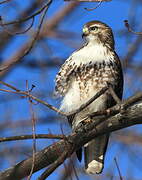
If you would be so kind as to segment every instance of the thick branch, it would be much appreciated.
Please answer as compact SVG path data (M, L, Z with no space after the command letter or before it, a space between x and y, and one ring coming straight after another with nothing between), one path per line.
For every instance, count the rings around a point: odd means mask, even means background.
M85 126L81 125L78 128L76 132L68 136L64 139L59 141L40 151L36 153L35 158L35 163L33 172L35 172L43 168L48 166L56 161L61 155L64 151L66 149L68 149L68 156L69 158L72 154L74 152L79 148L95 137L96 137L105 133L111 132L137 124L141 124L142 122L142 100L141 100L136 103L131 105L124 110L124 108L122 113L120 112L107 118L105 115L94 117L92 123L86 124ZM29 175L32 165L32 158L29 158L8 169L0 173L0 180L9 180L13 179L18 180L25 177ZM98 121L100 122L102 123L98 123ZM114 108L115 110L115 105Z

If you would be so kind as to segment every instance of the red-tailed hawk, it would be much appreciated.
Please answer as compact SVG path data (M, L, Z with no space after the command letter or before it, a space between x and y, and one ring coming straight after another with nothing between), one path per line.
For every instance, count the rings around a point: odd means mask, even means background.
M65 112L70 112L77 109L86 102L99 91L104 87L107 86L107 83L111 84L115 92L120 99L122 98L123 84L123 77L121 65L119 58L116 53L114 49L114 40L112 31L110 27L104 23L97 21L91 21L84 25L83 30L83 37L85 41L84 45L80 49L76 51L65 61L56 77L56 92L63 96L63 101L62 101L60 109ZM91 174L100 173L102 172L104 164L104 159L109 137L109 133L104 135L100 136L89 142L84 146L85 168L87 173ZM77 114L73 117L70 117L71 121L72 129L75 130L78 124L85 118L88 113L104 110L116 104L109 92L107 91L82 111ZM79 159L81 158L81 152L79 149L77 152Z

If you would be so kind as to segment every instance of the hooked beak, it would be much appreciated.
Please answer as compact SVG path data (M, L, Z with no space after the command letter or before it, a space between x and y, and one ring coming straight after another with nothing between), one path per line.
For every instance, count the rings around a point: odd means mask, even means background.
M86 36L86 34L84 33L82 33L82 38L85 38Z
M89 31L87 27L84 27L83 29L82 38L85 38L89 33Z

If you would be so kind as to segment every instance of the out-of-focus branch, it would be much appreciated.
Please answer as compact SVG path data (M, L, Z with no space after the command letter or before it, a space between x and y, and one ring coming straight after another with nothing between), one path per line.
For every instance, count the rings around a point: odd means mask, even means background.
M24 95L24 96L36 101L36 102L40 103L44 105L50 109L56 112L57 112L62 115L66 116L66 113L63 112L58 109L50 104L36 97L31 94L28 93L30 92L24 91L19 91L21 90L15 91L13 91L4 89L0 89L0 91L12 93Z
M63 0L66 1L70 1L83 2L102 2L105 1L103 2L108 1L112 1L110 0Z
M43 23L44 18L49 7L52 2L52 0L48 0L48 2L46 4L46 8L45 8L43 13L37 30L33 36L33 37L28 44L25 44L27 45L23 47L22 52L24 53L19 52L21 53L18 52L18 56L15 57L14 60L9 61L4 64L0 67L0 76L4 75L12 66L21 61L23 57L24 57L30 52L34 45L37 39L41 29L41 27Z
M142 146L142 141L141 134L135 133L137 132L129 131L124 131L126 132L121 133L123 132L119 133L119 132L115 134L114 139L115 140L116 140L121 143L131 146L135 145L133 144L137 145Z
M3 22L2 17L1 18L1 24L0 25L3 26L15 24L21 23L29 20L34 18L36 16L43 12L43 10L48 6L46 5L50 5L48 3L46 4L41 8L33 14L32 15L25 18L13 21L9 22Z
M28 16L32 13L35 12L36 9L41 7L43 4L43 0L35 0L33 3L31 2L30 6L29 6L21 12L17 18L15 19L19 19L19 16L21 20L22 19ZM0 47L1 51L6 47L4 46L8 46L7 45L15 36L9 34L4 31L3 31L1 32L0 33ZM17 24L11 25L13 26L9 28L9 31L12 32L18 31L16 32L22 31L21 28L23 27L23 23L19 23L21 24Z
M123 64L124 66L122 67L126 68L128 65L128 68L130 63L131 65L134 56L137 52L142 42L142 36L138 36L134 42L132 43L131 44L128 50L128 53L125 55Z
M14 33L10 31L2 24L1 19L0 20L0 26L2 26L5 32L9 34L10 35L14 35L23 34L30 30L32 27L34 23L34 18L33 16L32 21L30 25L27 29L20 32L14 32ZM1 18L1 17L0 16L0 18Z
M65 138L40 151L35 154L35 165L33 171L34 172L35 172L41 169L50 165L56 161L66 149L69 149L68 154L66 158L71 156L71 154L88 142L94 138L106 133L114 131L127 127L137 124L141 124L142 122L142 99L138 99L140 100L133 104L130 103L128 108L127 108L122 112L118 113L107 118L107 116L100 116L94 117L92 122L88 123L83 126L80 124L77 129L75 133L73 133ZM8 169L3 172L0 173L0 180L9 180L13 179L18 180L29 175L32 163L32 158L29 158ZM134 96L130 99L136 99L137 96ZM99 121L102 123L97 124L98 122Z
M12 0L5 0L1 2L0 1L0 5L6 3L7 3Z
M142 35L142 32L137 32L133 31L128 22L128 20L124 20L124 23L129 32L133 33L137 35Z
M103 1L99 1L99 2L95 7L91 8L83 8L88 11L92 11L96 9L101 5Z
M40 33L39 37L42 38L49 36L53 34L54 34L54 29L63 21L65 17L69 16L79 5L81 3L77 2L72 2L64 6L61 10L57 11L51 19L48 19L46 23L45 22Z
M76 155L73 155L68 161L66 164L64 162L64 168L61 173L59 180L64 180L71 179L72 180L73 179L72 176L75 175L76 180L79 180L78 173L79 175L78 169L76 169L77 160Z
M48 35L54 33L54 29L64 18L65 17L75 9L79 4L79 2L73 2L68 5L67 5L62 9L55 14L51 19L46 22L48 23L44 23L43 27L40 31L39 35L38 36L38 40L45 37L46 36L50 36ZM21 59L28 53L25 51L30 51L32 47L31 45L31 41L30 41L26 43L18 50L17 49L17 53L15 54L10 58L3 63L0 68L0 79L2 79L17 63L20 63ZM8 69L4 70L2 69L6 67L8 67Z

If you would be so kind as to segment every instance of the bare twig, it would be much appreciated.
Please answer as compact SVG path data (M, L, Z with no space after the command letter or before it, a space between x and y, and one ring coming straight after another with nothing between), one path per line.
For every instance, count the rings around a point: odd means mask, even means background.
M0 5L6 3L7 3L12 0L5 0L1 2L0 1Z
M22 140L26 140L33 139L33 135L19 135L21 136L16 136L6 137L0 138L0 142L13 141ZM38 139L62 139L65 137L62 135L48 134L35 134L35 138Z
M39 40L46 37L51 35L54 31L57 26L67 15L71 14L74 10L80 3L78 2L73 2L69 4L64 6L61 10L57 11L52 18L48 19L47 22L44 23L39 35L38 36L38 40ZM2 78L7 75L10 71L17 63L21 63L22 62L20 58L25 52L29 47L31 44L31 40L28 41L28 42L23 45L23 46L19 48L15 54L7 60L2 63L0 69L0 78ZM7 69L2 71L2 69L5 67L10 67ZM40 4L38 3L42 4L39 2L43 0L41 0L37 3ZM3 43L1 41L1 47ZM23 17L25 15L24 13ZM47 30L48 28L48 32ZM37 5L36 6L37 8ZM7 39L6 40L7 42Z
M0 84L2 84L18 92L19 90L20 92L20 90L13 86L3 81L0 81Z
M77 110L67 113L61 111L55 107L46 102L41 100L34 96L30 94L26 91L23 91L19 90L11 85L8 84L3 82L3 81L1 81L0 80L0 84L2 82L4 83L3 84L14 90L16 91L7 90L3 89L0 89L0 91L6 92L10 92L12 93L25 95L25 97L28 97L42 104L43 104L49 108L62 115L67 116L73 115L81 111L85 108L95 100L99 97L105 92L107 91L109 87L105 87L103 88L97 93L88 101L79 107Z
M115 163L119 174L120 180L123 180L119 166L117 162L117 160L118 159L114 158Z
M35 43L38 38L39 32L40 34L41 27L43 23L45 16L49 7L52 2L52 0L48 0L47 5L46 3L46 7L43 14L42 15L41 19L36 32L31 40L31 42L30 42L28 47L24 52L23 54L19 54L21 55L19 56L14 60L16 61L13 61L8 65L6 67L2 67L0 68L0 72L6 70L11 66L12 66L17 63L30 52L33 47Z
M137 102L141 101L142 99L142 92L138 92L140 93L136 93L135 95L130 97L122 102L122 105L124 109L125 109L134 104Z
M21 90L17 91L14 91L2 89L0 89L0 91L12 93L17 94L25 95L25 97L28 97L44 105L50 109L62 115L66 116L66 113L65 113L61 111L57 108L46 102L32 95L25 91L19 91Z
M30 173L28 177L28 180L30 180L32 176L34 168L35 163L35 159L36 147L36 120L32 104L32 102L29 97L28 101L29 101L31 115L32 121L32 130L33 140L32 155L32 165ZM31 89L29 89L28 85L28 81L26 81L26 88L28 93L30 94L30 93L34 87L33 85Z
M142 32L136 32L132 30L128 22L128 20L124 20L124 23L129 32L133 33L137 35L142 35Z
M107 109L107 110L95 112L89 115L88 116L92 118L96 116L98 116L105 115L106 117L106 118L116 114L122 111L123 109L123 111L129 107L130 106L136 103L137 102L141 101L142 99L142 92L138 92L140 93L135 94L135 96L133 96L125 100L121 101L121 103L117 104L116 105L112 107Z
M103 0L100 0L98 4L93 8L83 8L88 11L92 11L96 9L102 4Z
M21 23L29 20L34 18L36 16L43 12L49 5L49 1L50 2L49 0L43 7L33 14L32 15L25 18L14 21L9 22L5 23L7 22L2 22L2 16L1 19L1 24L0 25L4 26L9 25Z
M121 101L113 89L111 85L109 85L109 90L111 95L116 102L116 103L120 104L121 102Z
M2 20L0 17L0 26L2 26L5 32L6 31L8 34L13 35L18 35L23 34L29 31L32 27L34 23L34 18L33 16L32 21L29 27L23 31L19 32L12 32L8 30L2 22Z
M99 97L107 91L109 87L105 87L103 88L97 93L89 100L78 108L78 109L69 113L67 113L67 116L73 115L77 113L78 113L84 109Z

